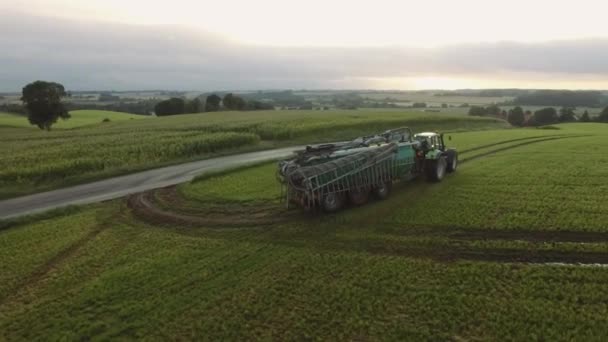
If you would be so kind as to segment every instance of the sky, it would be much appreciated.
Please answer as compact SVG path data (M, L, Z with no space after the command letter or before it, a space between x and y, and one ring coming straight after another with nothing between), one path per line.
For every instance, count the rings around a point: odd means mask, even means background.
M608 9L608 3L603 1L517 0L504 1L484 0L437 1L377 0L312 0L302 1L280 0L235 0L231 1L181 0L164 1L140 0L0 0L0 91L16 91L32 80L45 79L63 83L69 90L117 89L235 90L292 88L323 89L422 89L511 88L608 89L608 27L603 19Z

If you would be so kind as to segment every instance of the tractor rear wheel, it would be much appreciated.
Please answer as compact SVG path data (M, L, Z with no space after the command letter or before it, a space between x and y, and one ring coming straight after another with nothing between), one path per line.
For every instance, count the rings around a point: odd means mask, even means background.
M456 171L458 164L458 154L456 150L448 150L447 153L447 167L446 169L448 173L451 173Z
M349 199L351 203L357 206L362 205L368 202L370 190L369 189L364 187L364 188L353 189L349 191Z
M387 199L389 196L391 191L392 183L391 181L383 181L378 184L374 189L374 193L377 198L381 200Z
M322 200L322 207L325 212L329 212L329 213L338 211L339 210L343 207L344 203L344 197L341 193L337 193L333 192L325 195Z
M445 175L447 167L447 162L446 157L442 156L435 160L427 160L425 166L427 178L429 181L438 182L442 181Z

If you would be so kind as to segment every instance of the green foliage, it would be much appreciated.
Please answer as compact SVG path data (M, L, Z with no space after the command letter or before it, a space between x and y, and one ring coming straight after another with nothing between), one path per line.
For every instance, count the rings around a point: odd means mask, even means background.
M499 116L501 113L501 109L497 105L493 104L490 105L486 107L480 106L471 106L469 110L469 115L474 116Z
M65 120L71 117L61 100L67 95L63 86L59 83L42 81L36 81L27 85L23 88L21 100L24 104L28 115L28 119L31 124L35 125L44 130L50 130L52 125L60 118Z
M605 107L600 114L597 119L600 122L608 122L608 107Z
M224 107L228 110L243 110L245 109L247 104L245 100L239 96L238 96L231 93L225 95L223 99L223 103Z
M534 114L534 124L537 125L545 125L557 123L559 120L557 113L557 111L552 107L548 107L535 111Z
M525 121L525 117L523 109L518 106L508 111L508 121L511 125L520 127L524 125Z
M423 102L416 102L412 104L412 108L426 108L427 106L427 104Z
M204 107L202 102L199 97L197 97L190 101L186 100L185 109L185 113L199 113L204 111Z
M171 98L164 101L159 102L155 107L155 112L157 116L175 115L180 114L184 114L186 111L186 101L182 98Z
M597 91L581 91L559 90L539 90L526 94L522 94L516 97L513 102L518 105L549 106L549 105L571 107L595 107L600 105L602 101L602 94Z
M568 107L562 107L561 109L560 107L559 117L559 121L562 122L573 122L577 121L577 119L574 111L575 109L576 108Z
M220 111L220 106L222 99L218 96L214 94L210 94L212 95L207 96L205 104L205 111L208 112Z
M589 114L587 110L586 109L581 117L580 121L583 122L590 122L591 120Z

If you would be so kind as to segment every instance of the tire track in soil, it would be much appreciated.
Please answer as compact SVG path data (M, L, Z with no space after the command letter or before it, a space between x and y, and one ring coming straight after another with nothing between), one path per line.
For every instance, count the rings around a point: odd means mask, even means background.
M232 206L230 212L208 212L202 211L197 215L170 211L157 207L154 203L154 191L137 194L129 197L127 201L128 206L137 218L151 224L156 225L162 224L167 225L171 225L175 224L198 227L237 228L275 224L292 219L297 215L278 210L273 211L272 207L260 210L260 208L243 206ZM173 187L164 189L167 191L172 191Z
M502 248L490 249L486 248L470 249L455 247L448 249L444 247L438 248L405 249L401 248L388 248L384 246L375 246L367 249L366 251L372 254L377 254L389 256L414 257L419 258L427 258L442 262L471 261L505 263L556 264L554 263L569 264L585 264L608 265L608 253L602 252L570 251L546 250L529 250Z
M8 293L7 295L0 299L0 308L25 289L34 287L48 276L52 271L57 269L68 260L74 256L81 249L88 243L96 238L101 233L108 228L108 224L105 222L98 226L81 238L71 244L52 257L43 264L38 267L21 282L13 287Z
M546 135L538 136L527 137L514 139L506 140L490 144L482 145L473 147L465 150L459 151L459 154L463 154L473 152L487 148L493 147L513 142L537 139L551 137L558 137L567 136L564 134L557 134L553 135L549 135L551 136Z
M461 164L491 155L497 153L506 151L520 147L542 142L550 141L555 140L567 139L585 137L589 137L592 135L572 135L568 136L555 136L547 138L530 141L525 142L496 149L476 155L466 158L460 159L459 161Z
M567 230L537 230L523 229L501 230L489 228L465 228L445 226L411 227L403 226L405 227L392 227L380 228L375 231L388 235L409 237L414 236L419 237L423 236L448 238L454 240L492 240L523 241L535 243L552 242L593 243L608 243L608 232L575 231Z

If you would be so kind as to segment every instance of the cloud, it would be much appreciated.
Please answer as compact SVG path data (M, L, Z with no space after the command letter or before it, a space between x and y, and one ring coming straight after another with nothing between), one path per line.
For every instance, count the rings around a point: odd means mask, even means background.
M34 16L16 12L3 14L0 18L0 66L0 91L13 91L38 78L60 82L70 89L182 89L187 90L297 88L363 88L377 84L368 80L424 77L428 76L482 78L504 77L514 79L525 77L568 80L601 79L608 75L608 39L535 43L504 42L454 45L437 48L406 48L397 46L344 48L320 47L276 47L242 44L218 35L191 30L177 26L137 26L99 21L81 21Z

